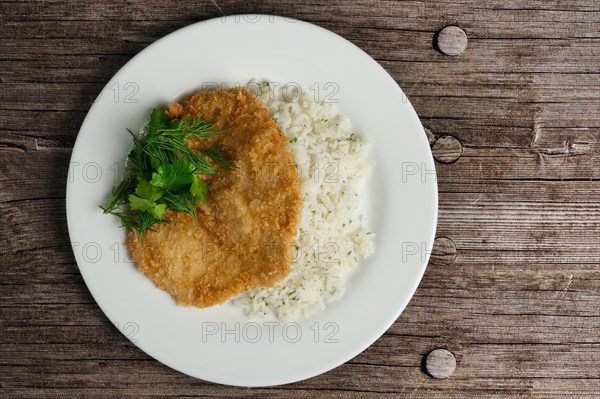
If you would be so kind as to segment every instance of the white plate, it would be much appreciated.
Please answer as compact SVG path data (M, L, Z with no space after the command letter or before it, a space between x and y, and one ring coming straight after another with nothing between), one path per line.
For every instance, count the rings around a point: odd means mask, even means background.
M266 386L294 382L323 373L351 359L379 338L397 318L408 303L423 275L433 243L437 214L437 191L434 164L426 136L414 110L394 80L379 64L353 44L329 31L305 22L266 15L242 15L213 19L183 28L155 42L132 59L108 83L86 117L73 150L67 187L67 211L69 231L76 260L86 283L98 304L110 320L142 350L166 365L194 377L223 384L243 386ZM123 245L125 235L116 218L102 214L99 205L105 202L114 184L118 182L117 170L123 166L131 141L125 129L138 129L148 118L151 107L166 104L194 90L219 82L244 84L253 78L300 86L311 91L318 100L337 101L338 110L350 118L355 129L372 138L376 166L370 178L370 188L365 194L371 206L370 225L376 236L376 253L363 264L351 281L344 297L318 315L293 323L248 320L239 308L226 304L205 309L179 307L131 264Z

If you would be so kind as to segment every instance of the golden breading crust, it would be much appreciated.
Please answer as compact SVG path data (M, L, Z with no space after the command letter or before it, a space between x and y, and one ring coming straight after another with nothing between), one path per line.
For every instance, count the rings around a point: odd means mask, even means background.
M198 230L189 214L168 211L165 217L173 222L155 226L155 232L147 231L140 241L133 232L128 234L128 247L139 269L150 277L158 287L170 293L178 304L206 307L221 303L239 293L260 287L272 286L289 274L301 207L300 180L287 144L288 140L276 122L271 119L263 105L254 95L245 89L229 89L197 92L186 104L171 104L168 111L169 117L178 118L188 115L214 116L217 128L225 128L223 132L208 140L190 139L188 145L193 149L202 149L213 143L222 143L237 167L234 171L206 177L209 188L208 202L198 206Z

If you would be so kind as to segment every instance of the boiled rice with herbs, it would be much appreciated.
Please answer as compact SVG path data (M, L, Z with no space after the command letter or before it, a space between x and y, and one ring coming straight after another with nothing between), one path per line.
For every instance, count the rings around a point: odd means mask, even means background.
M241 295L234 302L243 308L250 318L274 315L282 321L290 321L322 311L329 302L339 299L344 293L349 277L362 260L374 252L374 235L368 230L365 219L359 210L361 187L371 168L368 142L353 130L349 119L338 114L332 104L315 102L310 96L311 92L297 93L285 86L278 88L265 82L257 83L253 82L246 86L258 95L265 104L270 114L280 125L290 142L289 147L293 154L302 182L302 194L303 206L296 244L295 254L288 277L272 288L260 288Z

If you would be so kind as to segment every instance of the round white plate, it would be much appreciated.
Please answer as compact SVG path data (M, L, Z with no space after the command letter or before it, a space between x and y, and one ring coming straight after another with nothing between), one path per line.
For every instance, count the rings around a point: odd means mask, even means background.
M81 128L72 154L67 187L67 207L68 225L75 257L85 281L97 303L117 328L141 349L164 364L191 376L218 383L242 386L265 386L295 382L327 371L353 358L380 337L400 315L416 289L424 272L433 243L437 214L437 190L434 163L425 133L414 110L392 77L375 61L352 43L329 31L305 22L266 15L240 15L213 19L183 28L159 40L139 53L112 78L90 110ZM102 214L99 205L105 202L117 181L132 141L125 128L136 130L148 119L151 108L164 105L198 89L222 85L244 84L252 79L265 79L282 85L299 86L310 91L318 101L337 102L338 110L350 118L356 130L371 138L376 162L365 197L369 204L370 227L376 233L376 251L354 275L343 298L331 304L320 314L293 323L248 320L240 309L230 304L201 309L176 306L168 294L160 290L132 264L123 245L125 235L116 218Z

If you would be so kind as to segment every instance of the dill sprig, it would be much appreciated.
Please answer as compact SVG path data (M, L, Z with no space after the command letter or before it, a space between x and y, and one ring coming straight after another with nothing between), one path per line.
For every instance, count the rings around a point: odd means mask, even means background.
M225 170L232 170L233 166L226 154L223 145L219 144L214 144L209 147L201 151L201 153L210 159L219 167Z
M169 118L161 109L153 108L150 120L142 133L135 133L129 130L133 140L132 148L128 155L125 178L113 190L110 198L103 210L105 214L111 214L119 218L124 229L136 231L140 239L145 231L152 230L154 225L167 222L163 217L167 209L191 214L197 227L196 207L201 202L207 201L208 185L199 177L218 173L219 169L232 170L233 166L222 145L213 145L200 152L193 151L185 144L185 140L193 136L203 140L219 132L211 118L195 117L184 117L178 120Z
M129 194L134 189L137 184L135 177L131 175L127 175L121 182L118 186L114 187L112 193L111 197L105 207L101 207L105 213L112 213L116 211L126 202Z

